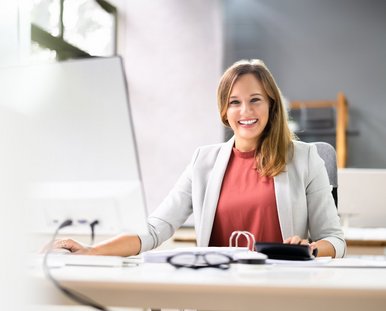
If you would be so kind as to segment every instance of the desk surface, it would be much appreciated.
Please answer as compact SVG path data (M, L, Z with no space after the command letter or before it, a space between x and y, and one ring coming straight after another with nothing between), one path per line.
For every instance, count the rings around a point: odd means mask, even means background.
M343 228L346 241L350 242L351 241L362 241L364 244L368 241L379 242L378 244L386 245L386 228L371 228L349 227ZM185 227L187 228L181 228L175 233L174 237L174 241L179 242L189 242L195 244L196 238L195 233L193 228Z
M347 228L343 228L346 240L352 240L371 241L375 241L386 242L386 228L367 228L353 227L349 227Z
M52 270L53 274L65 286L76 290L107 306L166 308L193 308L203 310L298 310L385 310L386 302L386 268L342 268L279 266L255 266L233 265L230 270L204 269L200 270L176 269L166 264L151 264L147 263L134 267L105 268L87 267L65 267ZM36 290L34 303L53 304L72 304L69 300L65 297L46 280L39 269L32 272L32 281Z

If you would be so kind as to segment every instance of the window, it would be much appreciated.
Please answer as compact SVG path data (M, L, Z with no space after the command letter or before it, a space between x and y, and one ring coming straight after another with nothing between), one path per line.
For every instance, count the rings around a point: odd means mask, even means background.
M31 9L31 59L52 59L63 60L71 58L77 58L97 56L111 56L116 54L117 46L117 9L106 1L102 0L34 0Z

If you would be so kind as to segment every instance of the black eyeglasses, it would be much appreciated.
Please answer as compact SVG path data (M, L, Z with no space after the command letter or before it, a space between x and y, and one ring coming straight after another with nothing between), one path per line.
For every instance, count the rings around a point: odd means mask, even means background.
M174 255L168 257L167 262L177 268L189 268L193 269L210 268L216 268L225 270L230 268L230 264L234 261L230 256L220 253L213 252L207 253L201 253L185 252Z

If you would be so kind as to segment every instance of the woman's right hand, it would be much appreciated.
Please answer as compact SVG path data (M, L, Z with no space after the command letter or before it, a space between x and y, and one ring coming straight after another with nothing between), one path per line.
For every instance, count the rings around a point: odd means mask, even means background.
M83 244L72 239L56 239L52 245L51 250L51 251L56 252L54 251L67 250L73 254L86 255L93 255L93 248L89 246ZM43 251L47 251L49 246L46 246Z
M92 246L86 245L72 239L59 239L55 240L52 246L53 251L58 250L69 250L72 254L87 255L94 255L117 256L122 256L124 257L136 255L140 252L141 248L141 242L140 238L136 235L121 234L110 239L106 240ZM48 250L48 246L46 246L43 252Z

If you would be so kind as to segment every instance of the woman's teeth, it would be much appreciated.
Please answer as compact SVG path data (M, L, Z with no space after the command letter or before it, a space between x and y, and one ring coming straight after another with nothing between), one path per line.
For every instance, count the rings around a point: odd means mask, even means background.
M257 122L257 119L253 119L255 120L243 120L239 121L240 124L245 125L249 125L253 124Z

